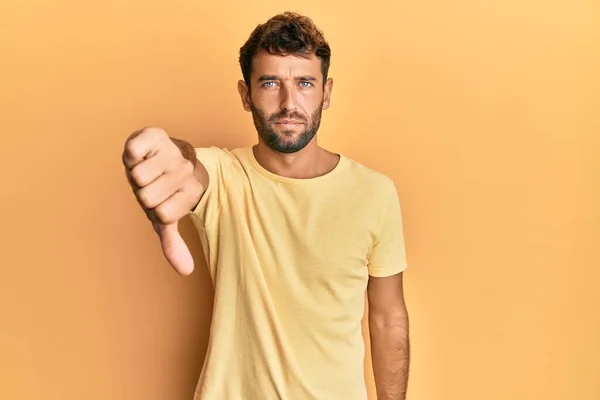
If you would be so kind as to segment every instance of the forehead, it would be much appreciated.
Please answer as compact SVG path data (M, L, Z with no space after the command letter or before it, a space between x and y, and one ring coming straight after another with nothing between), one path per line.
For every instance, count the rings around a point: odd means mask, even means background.
M321 60L312 54L308 57L303 57L292 55L281 56L273 55L264 52L260 52L253 58L252 65L252 79L257 79L261 76L266 75L274 75L289 78L297 76L311 75L320 81L321 77Z

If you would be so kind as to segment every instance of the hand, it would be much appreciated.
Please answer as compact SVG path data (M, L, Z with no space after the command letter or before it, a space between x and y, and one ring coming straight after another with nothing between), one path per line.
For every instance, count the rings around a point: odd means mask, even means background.
M157 128L146 128L135 132L127 139L122 157L130 184L139 203L152 223L155 230L159 236L165 257L177 272L183 275L188 275L193 271L194 265L191 253L178 230L178 221L186 215L198 202L205 190L195 177L193 164L183 157L182 153L163 129Z

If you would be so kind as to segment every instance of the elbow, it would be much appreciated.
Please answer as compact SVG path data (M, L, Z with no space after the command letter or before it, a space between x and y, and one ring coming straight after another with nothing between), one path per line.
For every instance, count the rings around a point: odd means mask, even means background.
M409 320L408 313L405 307L398 307L398 308L389 310L384 312L380 312L376 310L370 310L369 317L369 327L371 331L377 331L381 332L388 331L395 331L408 332L409 326Z

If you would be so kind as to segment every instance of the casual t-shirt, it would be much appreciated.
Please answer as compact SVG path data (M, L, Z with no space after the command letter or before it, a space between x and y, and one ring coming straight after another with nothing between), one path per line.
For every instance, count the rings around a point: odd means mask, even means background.
M196 149L198 159L208 171L209 183L205 193L191 216L199 232L215 292L213 316L207 353L194 400L366 400L364 373L364 341L361 330L368 276L383 277L399 273L407 267L406 262L400 205L395 185L390 178L342 155L336 167L325 175L309 179L293 179L271 173L258 163L250 147L231 150L210 147Z

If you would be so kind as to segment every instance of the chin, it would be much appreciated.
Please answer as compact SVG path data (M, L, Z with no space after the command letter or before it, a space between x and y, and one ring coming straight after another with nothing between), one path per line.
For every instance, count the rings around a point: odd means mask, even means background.
M280 153L289 154L297 152L305 148L311 141L315 135L316 131L312 131L308 132L300 130L301 131L291 130L280 131L274 130L259 132L262 139L267 146L273 150Z
M278 136L277 138L272 138L275 140L269 140L265 142L271 149L280 153L284 153L289 154L297 152L303 149L307 145L296 138L282 137Z
M292 154L297 152L303 149L304 148L298 147L277 147L272 149L283 154Z

